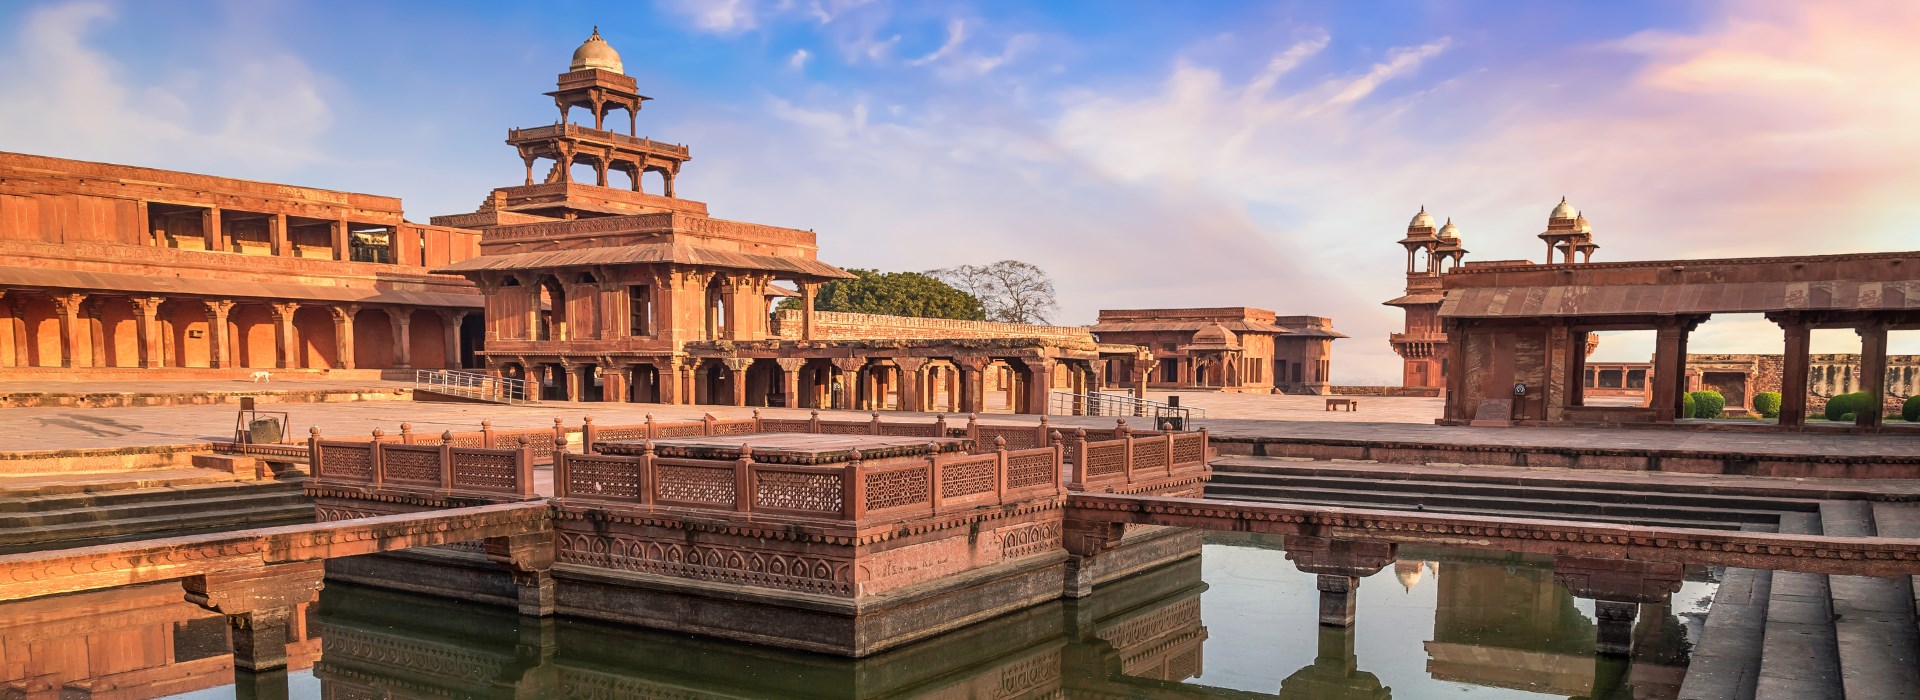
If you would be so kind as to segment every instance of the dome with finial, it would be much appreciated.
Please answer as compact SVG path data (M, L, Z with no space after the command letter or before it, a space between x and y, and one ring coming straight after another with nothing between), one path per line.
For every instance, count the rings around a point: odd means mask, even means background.
M1551 212L1549 218L1551 220L1572 220L1578 217L1578 211L1568 203L1567 199L1563 196L1560 202Z
M620 55L599 35L595 26L592 34L573 54L569 72L590 69L598 69L623 74L623 65Z
M1396 579L1403 585L1403 590L1408 591L1419 583L1423 575L1422 567L1423 562L1415 560L1402 560L1395 561L1394 567Z
M1409 229L1418 228L1433 228L1435 224L1432 215L1429 214L1423 205L1415 216L1414 216L1409 225Z
M1584 212L1576 213L1576 229L1582 233L1591 234L1592 228L1588 220L1584 216Z
M1449 217L1446 222L1439 230L1437 235L1441 238L1452 239L1457 239L1459 236L1459 230Z

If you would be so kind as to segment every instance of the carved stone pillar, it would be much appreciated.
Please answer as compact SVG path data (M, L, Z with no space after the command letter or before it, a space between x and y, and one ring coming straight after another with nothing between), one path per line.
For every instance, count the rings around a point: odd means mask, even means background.
M1777 423L1782 426L1802 426L1805 422L1809 392L1810 346L1810 325L1797 317L1776 320L1784 330L1784 348L1781 384L1781 403Z
M782 372L782 386L783 406L787 408L799 408L804 407L801 399L799 378L801 370L805 363L805 359L793 358L781 358L774 360Z
M960 405L957 412L972 413L976 414L984 412L985 376L985 369L989 362L988 358L974 357L964 357L956 360L960 376Z
M411 350L410 327L412 309L407 307L393 307L386 310L392 329L392 333L395 350L394 354L395 368L411 368Z
M723 362L728 371L730 396L728 405L737 406L747 406L747 392L748 370L752 363L751 359L737 358L730 358Z
M860 378L858 373L861 366L865 364L864 360L857 358L834 358L830 361L840 376L830 380L831 402L832 408L842 410L850 410L854 408L857 391L855 384Z
M206 249L212 251L226 251L228 247L223 230L221 212L218 207L210 207L202 211L202 221L203 231L206 241Z
M443 367L452 369L462 367L461 326L469 312L462 310L439 310L439 314L442 322L444 335L443 345L444 351L444 362Z
M335 261L347 261L351 259L350 244L350 227L345 220L331 222L330 231L333 253Z
M79 350L86 343L83 339L86 329L79 319L82 303L87 296L82 293L68 293L51 296L58 315L60 350L60 367L71 367L76 366L76 356Z
M901 377L900 395L901 399L898 411L926 411L922 389L925 385L925 367L927 360L923 358L900 357L893 360L900 369Z
M803 304L801 308L802 326L801 340L812 340L814 336L815 311L814 306L821 283L815 282L801 282L801 288Z
M300 367L297 329L294 322L299 303L295 302L277 302L269 304L270 311L276 326L276 351L278 368L292 369Z
M139 335L138 347L139 363L142 368L157 368L165 366L157 316L157 310L164 301L164 297L134 297L131 301Z
M341 369L355 369L354 346L354 317L360 307L352 303L328 307L334 320L337 367Z
M270 252L276 256L291 256L293 252L287 229L287 218L285 214L275 214L267 219L269 226Z
M1051 377L1057 363L1052 358L1029 358L1021 360L1030 373L1022 396L1016 397L1023 405L1015 407L1015 412L1038 415L1046 415L1048 398L1052 386Z
M560 363L561 373L560 381L564 389L566 400L570 402L577 402L582 400L581 372L577 370L581 367L569 360L564 360Z
M1878 427L1882 425L1885 401L1887 397L1886 386L1888 327L1885 323L1873 322L1855 329L1861 340L1861 361L1860 391L1867 394L1871 399L1870 403L1856 412L1856 425L1863 427Z
M229 299L204 299L202 303L206 304L209 329L209 366L213 368L227 368L235 364L228 355L228 335L227 330L229 313L235 302Z
M545 617L555 614L556 602L554 584L550 571L555 559L554 533L550 532L538 532L490 538L483 541L488 559L509 569L518 593L518 611L523 615Z
M226 616L231 633L235 667L251 671L273 670L287 667L286 648L296 607L313 601L324 585L324 561L312 561L193 576L182 580L187 601Z
M1364 542L1297 535L1286 536L1286 555L1301 571L1316 574L1320 598L1319 623L1346 628L1354 623L1359 578L1374 574L1395 560L1396 545L1390 543Z

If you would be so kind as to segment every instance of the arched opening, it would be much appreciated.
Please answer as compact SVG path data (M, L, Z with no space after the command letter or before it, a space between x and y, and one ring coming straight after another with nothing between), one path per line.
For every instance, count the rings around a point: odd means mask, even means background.
M295 334L297 347L295 354L299 367L313 369L329 369L338 367L338 347L336 343L335 325L332 313L327 307L310 305L298 308L294 315Z
M580 390L579 400L583 402L601 402L605 400L603 368L595 363L587 363L576 367L575 372L579 375L573 379L579 382Z
M813 359L805 362L799 370L799 383L801 395L795 408L831 408L834 385L834 377L836 370L828 359Z
M778 363L771 359L755 359L746 370L746 402L748 406L767 407L785 407L794 405L793 399L784 395L785 373Z
M638 191L668 196L668 176L666 172L656 169L648 169L642 174Z
M484 367L481 356L476 353L484 350L485 332L485 319L482 313L468 313L460 321L460 349L457 366L471 369Z
M261 304L237 304L229 311L228 318L229 329L228 334L231 351L229 356L238 368L272 368L278 364L278 350L275 324L269 307Z
M390 368L395 366L397 350L390 317L384 309L366 307L354 315L353 342L355 367L365 369Z
M565 369L562 365L555 363L546 363L539 366L540 371L539 382L539 394L541 400L558 401L563 401L567 400L566 373Z
M637 364L632 367L628 385L628 402L637 403L660 403L659 382L659 370L652 364Z
M634 178L630 169L626 167L616 166L609 167L606 186L611 188L632 191L634 187Z
M593 185L598 183L598 171L593 161L585 158L577 157L572 160L567 169L567 180L572 183Z
M540 322L536 339L541 340L565 340L569 337L567 327L567 306L564 286L555 278L550 276L543 279L539 285Z
M704 405L731 405L733 396L733 382L737 380L738 373L731 370L720 360L708 360L703 366L698 376L696 403Z
M721 280L716 276L708 285L705 297L705 326L703 340L717 340L728 335L729 323L728 311L725 301Z

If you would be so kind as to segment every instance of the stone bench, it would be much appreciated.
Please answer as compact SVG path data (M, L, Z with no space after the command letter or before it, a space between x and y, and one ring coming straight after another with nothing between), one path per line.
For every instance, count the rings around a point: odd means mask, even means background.
M1349 412L1357 411L1358 400L1349 398L1327 398L1324 411L1333 411L1338 408L1342 408Z

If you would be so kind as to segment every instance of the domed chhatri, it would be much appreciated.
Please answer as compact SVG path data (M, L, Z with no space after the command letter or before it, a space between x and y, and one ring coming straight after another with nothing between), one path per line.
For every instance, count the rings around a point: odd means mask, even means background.
M1192 339L1192 345L1206 347L1237 347L1237 335L1220 323L1212 323L1196 331Z
M590 69L598 69L623 74L623 65L620 55L599 35L595 26L592 34L573 54L569 72Z
M1444 225L1438 230L1438 237L1446 239L1459 239L1459 230L1449 217Z
M1422 206L1418 213L1414 216L1409 225L1409 229L1418 228L1432 228L1435 226L1434 219L1430 213Z
M1556 207L1550 212L1549 220L1574 220L1579 216L1579 212L1569 203L1564 196Z

